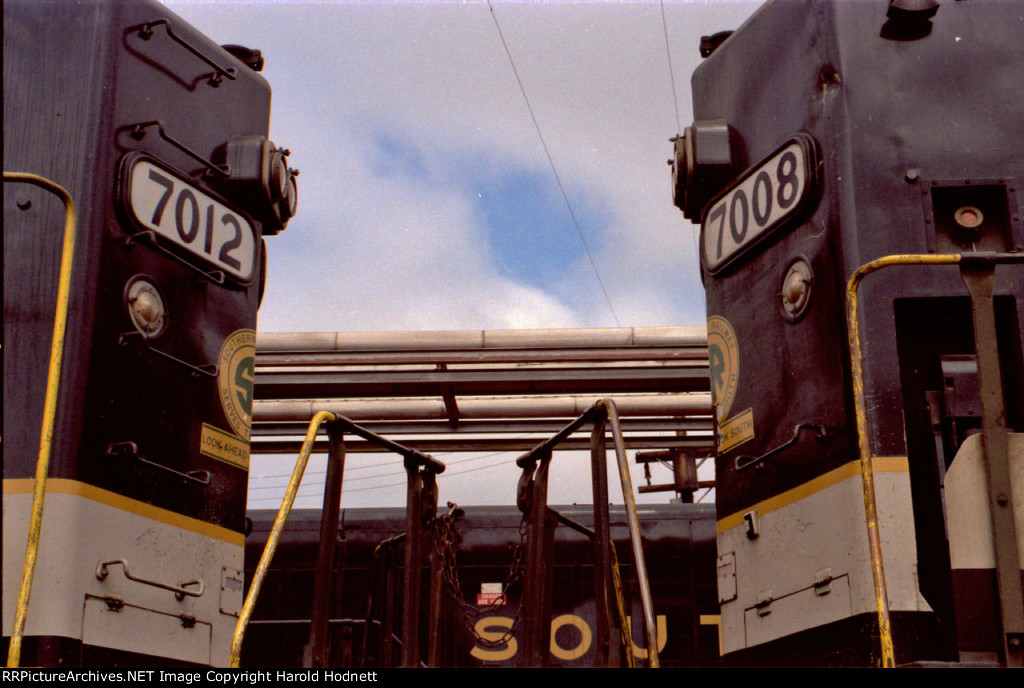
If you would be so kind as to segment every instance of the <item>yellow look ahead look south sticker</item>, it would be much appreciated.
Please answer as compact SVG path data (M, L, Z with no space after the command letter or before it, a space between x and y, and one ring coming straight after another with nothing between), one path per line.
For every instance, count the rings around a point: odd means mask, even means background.
M713 403L717 405L719 421L727 418L735 397L738 384L740 364L736 334L728 320L720 316L712 316L707 322L710 378Z
M256 333L253 329L241 329L234 332L226 338L220 350L218 378L218 391L224 413L232 429L239 437L248 442L251 432L251 418L253 399L255 348Z
M754 438L755 437L753 413L752 409L747 409L735 416L721 422L719 429L719 440L718 451L723 454Z
M250 462L249 451L249 442L203 422L200 443L200 450L202 454L230 464L248 471Z

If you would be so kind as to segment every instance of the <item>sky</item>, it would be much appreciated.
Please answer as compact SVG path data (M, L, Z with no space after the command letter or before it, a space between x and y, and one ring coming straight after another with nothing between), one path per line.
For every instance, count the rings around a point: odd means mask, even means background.
M260 48L267 62L262 74L273 87L270 139L291 151L290 164L300 170L298 211L284 232L268 239L268 281L258 325L261 331L363 331L702 325L705 320L694 229L670 201L669 139L692 121L689 79L699 62L699 36L738 27L760 4L730 0L643 2L402 2L166 0L167 7L217 42ZM343 506L399 505L405 502L399 463L358 464L347 465ZM466 477L441 483L441 497L486 503L514 503L514 476L507 495L480 491L494 482L498 464L504 477L515 456L469 457L437 457L461 465ZM270 506L268 485L284 485L287 468L280 458L272 465L254 463L250 505ZM577 499L553 474L552 503ZM313 464L310 477L322 479L322 467ZM364 483L349 482L361 467Z

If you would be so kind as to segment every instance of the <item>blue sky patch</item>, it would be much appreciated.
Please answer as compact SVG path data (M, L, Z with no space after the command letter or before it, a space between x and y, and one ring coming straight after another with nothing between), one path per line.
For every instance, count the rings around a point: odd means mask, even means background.
M430 146L393 133L376 131L373 135L373 154L368 162L374 174L386 180L397 178L419 181L433 188L450 184L469 197L486 230L486 238L500 275L547 291L564 284L565 275L586 253L556 180L549 169L530 170L476 154L456 153L453 160L448 152L431 152ZM568 191L573 213L592 252L598 253L608 224L608 213L598 198L592 198L570 187ZM439 155L440 166L427 163L427 155Z
M537 287L548 287L558 282L570 266L586 253L553 175L516 169L492 170L472 176L470 189L486 224L489 243L502 274ZM606 223L594 204L570 195L573 211L592 251L596 251Z
M386 178L397 176L413 179L417 178L424 179L429 175L424 163L422 150L416 146L391 134L384 133L373 136L373 141L375 148L374 155L367 161L374 175Z

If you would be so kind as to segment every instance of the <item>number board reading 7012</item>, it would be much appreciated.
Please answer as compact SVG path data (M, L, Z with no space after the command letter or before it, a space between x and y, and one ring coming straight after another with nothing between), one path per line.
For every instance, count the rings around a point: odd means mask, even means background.
M796 134L763 161L743 174L726 190L710 202L702 224L702 259L705 270L712 274L721 270L780 227L802 210L814 186L816 166L816 147L812 138L804 134Z
M179 173L173 172L149 158L139 156L129 161L125 170L127 207L132 220L144 230L151 230L161 239L208 263L239 281L246 282L252 280L257 264L257 241L253 224L241 213L227 206L225 202L202 190Z

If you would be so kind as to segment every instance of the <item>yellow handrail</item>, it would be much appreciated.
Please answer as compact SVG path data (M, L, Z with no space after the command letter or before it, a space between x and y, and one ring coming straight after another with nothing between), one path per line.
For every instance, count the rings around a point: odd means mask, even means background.
M921 255L891 255L870 262L857 269L850 278L847 287L847 308L848 330L859 452L870 554L876 599L883 667L895 667L895 661L887 594L879 533L878 517L868 432L857 304L857 290L864 277L882 268L894 265L957 265L961 260L961 254L925 254Z
M262 554L233 635L229 665L232 669L240 667L240 656L245 631L252 614L262 585L293 505L321 424L335 420L335 414L328 412L319 412L314 415L309 425L301 451L286 491L285 496Z
M46 485L52 448L60 376L69 302L77 219L74 202L68 191L51 180L31 173L3 172L3 181L28 183L42 188L59 197L65 206L65 225L59 277L57 303L54 323L43 415L27 546L8 654L7 667L12 668L20 666L21 648L40 540Z

